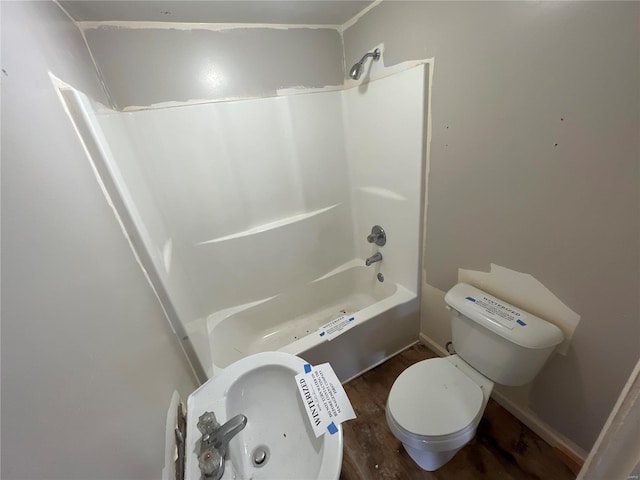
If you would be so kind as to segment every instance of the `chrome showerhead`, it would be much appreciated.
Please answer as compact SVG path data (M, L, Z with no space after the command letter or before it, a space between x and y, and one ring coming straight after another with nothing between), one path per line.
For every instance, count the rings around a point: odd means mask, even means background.
M350 78L355 79L353 80L358 80L360 76L362 71L363 65L361 62L357 62L359 63L354 64L349 73Z
M355 80L359 79L362 73L364 62L368 57L372 57L374 61L377 61L380 57L381 54L380 49L376 48L373 52L369 52L364 55L359 62L355 63L352 67L349 72L349 77Z

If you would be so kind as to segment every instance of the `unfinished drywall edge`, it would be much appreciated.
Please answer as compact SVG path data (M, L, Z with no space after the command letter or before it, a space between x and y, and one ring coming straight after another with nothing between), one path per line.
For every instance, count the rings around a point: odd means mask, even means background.
M384 0L376 0L341 25L337 24L274 24L266 23L262 24L258 23L206 23L184 22L114 21L74 21L81 30L96 29L102 27L145 29L187 30L198 29L216 31L220 31L238 29L254 29L258 28L267 29L287 30L292 29L331 29L342 32L354 25L357 21L371 10L380 4ZM63 7L59 5L60 8L66 12Z
M339 85L329 85L321 87L307 87L302 85L289 87L285 87L277 89L274 96L280 97L281 96L287 96L304 94L326 92L335 91L339 91L344 90L344 83Z
M572 310L532 275L515 271L492 263L489 272L460 269L458 271L458 281L470 284L547 321L556 325L562 330L564 340L555 351L563 355L567 354L574 333L580 320L580 316Z
M516 404L509 399L503 394L493 389L491 396L493 399L510 413L533 431L547 443L553 447L561 446L571 453L584 461L587 456L587 452L583 449L548 425L531 411ZM445 348L441 346L421 332L419 335L421 343L442 357L445 357L449 355Z
M429 72L429 88L428 92L429 106L431 102L431 89L433 73L434 58L412 60L399 63L389 67L384 67L384 44L379 44L371 49L379 48L381 52L381 57L378 61L370 63L368 69L362 79L356 81L349 78L339 85L328 85L321 87L308 87L303 85L276 89L259 95L245 96L229 96L217 98L206 98L190 99L182 101L170 101L160 102L148 105L130 105L117 110L114 106L105 106L96 102L100 108L94 113L99 114L111 113L107 111L118 112L133 112L207 104L214 103L250 100L315 93L346 90L357 87L366 88L367 84L421 65L430 65ZM431 133L431 113L429 110L428 114L427 139L427 150L430 151ZM111 99L105 84L105 91L109 100ZM343 54L343 66L345 61ZM114 22L118 23L128 23L126 22Z
M339 32L340 39L341 45L342 68L342 70L343 77L345 76L347 71L346 68L346 57L345 50L344 33L342 29Z
M379 5L384 0L375 0L374 2L356 14L350 19L348 20L340 27L343 32L352 26L356 23L365 15L371 10Z
M247 96L243 97L239 96L232 96L216 98L191 99L183 101L170 101L160 102L148 105L131 105L115 111L122 112L130 112L169 108L174 108L213 103L252 100L275 97L276 96L275 91L271 94L267 94L256 96Z
M81 30L93 30L102 28L121 29L150 29L173 30L197 30L220 31L243 29L266 29L277 30L310 29L314 30L323 29L327 29L341 31L342 25L304 24L269 24L247 23L200 23L178 22L158 22L136 21L82 21L76 22Z
M384 55L385 47L383 42L370 48L368 51L372 52L376 49L380 49L380 58L376 61L368 61L365 65L365 71L360 79L356 80L346 77L343 84L338 86L313 87L297 86L278 89L276 93L278 96L302 94L336 90L346 90L358 87L365 88L370 83L397 74L418 66L425 65L429 65L429 84L428 99L431 100L431 89L434 61L434 57L429 58L405 61L388 67L384 65ZM429 135L430 121L428 123L428 133ZM430 120L431 116L429 111L428 120ZM345 63L345 73L347 68Z
M94 68L100 84L102 88L105 95L106 100L111 103L114 108L116 106L113 105L112 98L101 71L98 67L92 52L88 44L85 34L78 21L77 21L61 6L57 0L53 0L55 4L71 22L75 25L79 32L82 38Z
M350 80L341 85L331 85L320 87L308 87L302 86L290 87L278 89L270 93L254 96L232 96L217 98L191 99L184 101L170 101L155 103L147 106L137 105L130 105L114 112L132 112L168 108L174 108L205 104L236 101L254 100L268 98L344 90L362 86L371 82L376 81L421 65L430 65L429 72L429 103L431 99L431 88L434 60L433 58L426 59L409 61L400 63L390 67L386 67L382 66L375 74L363 81L354 81ZM431 111L428 115L429 122L427 127L428 141L427 151L430 151L431 133Z
M330 85L321 87L307 87L301 86L274 90L270 92L259 95L251 96L231 96L216 98L191 99L183 101L170 101L160 102L145 106L137 105L132 105L113 111L122 113L171 108L175 108L215 103L256 100L284 96L295 95L344 90L344 85Z

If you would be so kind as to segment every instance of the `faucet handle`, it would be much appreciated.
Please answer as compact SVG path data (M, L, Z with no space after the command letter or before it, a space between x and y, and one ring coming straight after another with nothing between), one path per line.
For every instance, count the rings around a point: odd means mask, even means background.
M222 473L224 472L223 463L224 462L222 454L215 448L213 447L201 452L198 458L199 462L199 467L204 478L209 478L213 477L216 478L220 478Z
M242 430L244 429L247 423L247 416L239 414L233 417L220 427L214 434L214 440L213 442L216 447L226 449L226 447L232 438Z
M221 426L217 421L213 412L205 412L199 419L197 426L201 433L203 434L200 440L200 452L198 456L200 470L204 479L209 480L218 480L223 476L224 470L224 458L226 454L228 445L232 438L242 430L244 429L247 423L247 417L243 415L236 415Z
M378 225L372 226L371 234L367 236L367 241L370 243L374 243L379 246L384 246L386 243L386 234L383 228Z
M197 423L197 427L200 432L205 435L210 435L220 428L220 424L218 423L214 412L206 411L199 418Z

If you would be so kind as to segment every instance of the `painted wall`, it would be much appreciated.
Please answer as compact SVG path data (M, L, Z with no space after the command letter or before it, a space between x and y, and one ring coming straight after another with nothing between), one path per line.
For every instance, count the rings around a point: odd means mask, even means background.
M554 356L527 394L506 390L507 397L586 450L591 446L640 353L640 248L639 201L640 51L638 24L640 6L636 3L587 2L382 2L344 32L346 63L351 64L369 49L383 41L387 65L411 59L435 57L432 93L432 133L424 269L422 332L442 346L449 338L448 316L444 310L443 293L456 283L458 267L489 271L490 262L533 275L582 317L568 356Z
M324 28L295 28L287 29L243 28L218 31L203 29L185 29L170 24L164 28L126 28L107 26L85 29L85 36L99 70L107 85L114 106L118 109L134 106L146 106L167 102L203 101L219 99L273 96L278 89L298 86L317 87L343 84L342 38L336 29Z
M165 417L172 391L177 388L184 397L197 385L162 311L98 185L90 165L48 76L49 71L101 101L106 99L79 31L54 2L2 2L2 279L2 323L1 358L2 398L2 478L7 480L68 479L159 478L163 463Z

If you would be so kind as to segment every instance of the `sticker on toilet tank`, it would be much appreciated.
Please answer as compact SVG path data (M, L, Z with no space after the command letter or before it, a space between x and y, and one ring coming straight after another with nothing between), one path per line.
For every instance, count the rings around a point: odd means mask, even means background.
M338 425L345 421L356 417L355 413L344 389L329 363L313 366L309 364L304 365L304 372L295 376L295 380L309 420L316 437L326 434L332 435L338 432Z
M329 322L322 326L318 330L318 335L324 339L329 341L338 335L349 329L354 326L355 322L355 316L346 314L340 316L336 319Z
M514 328L514 322L522 326L526 326L525 319L528 317L524 313L508 305L503 304L496 299L485 296L467 296L466 300L472 302L493 320L498 323L507 328L512 329Z

